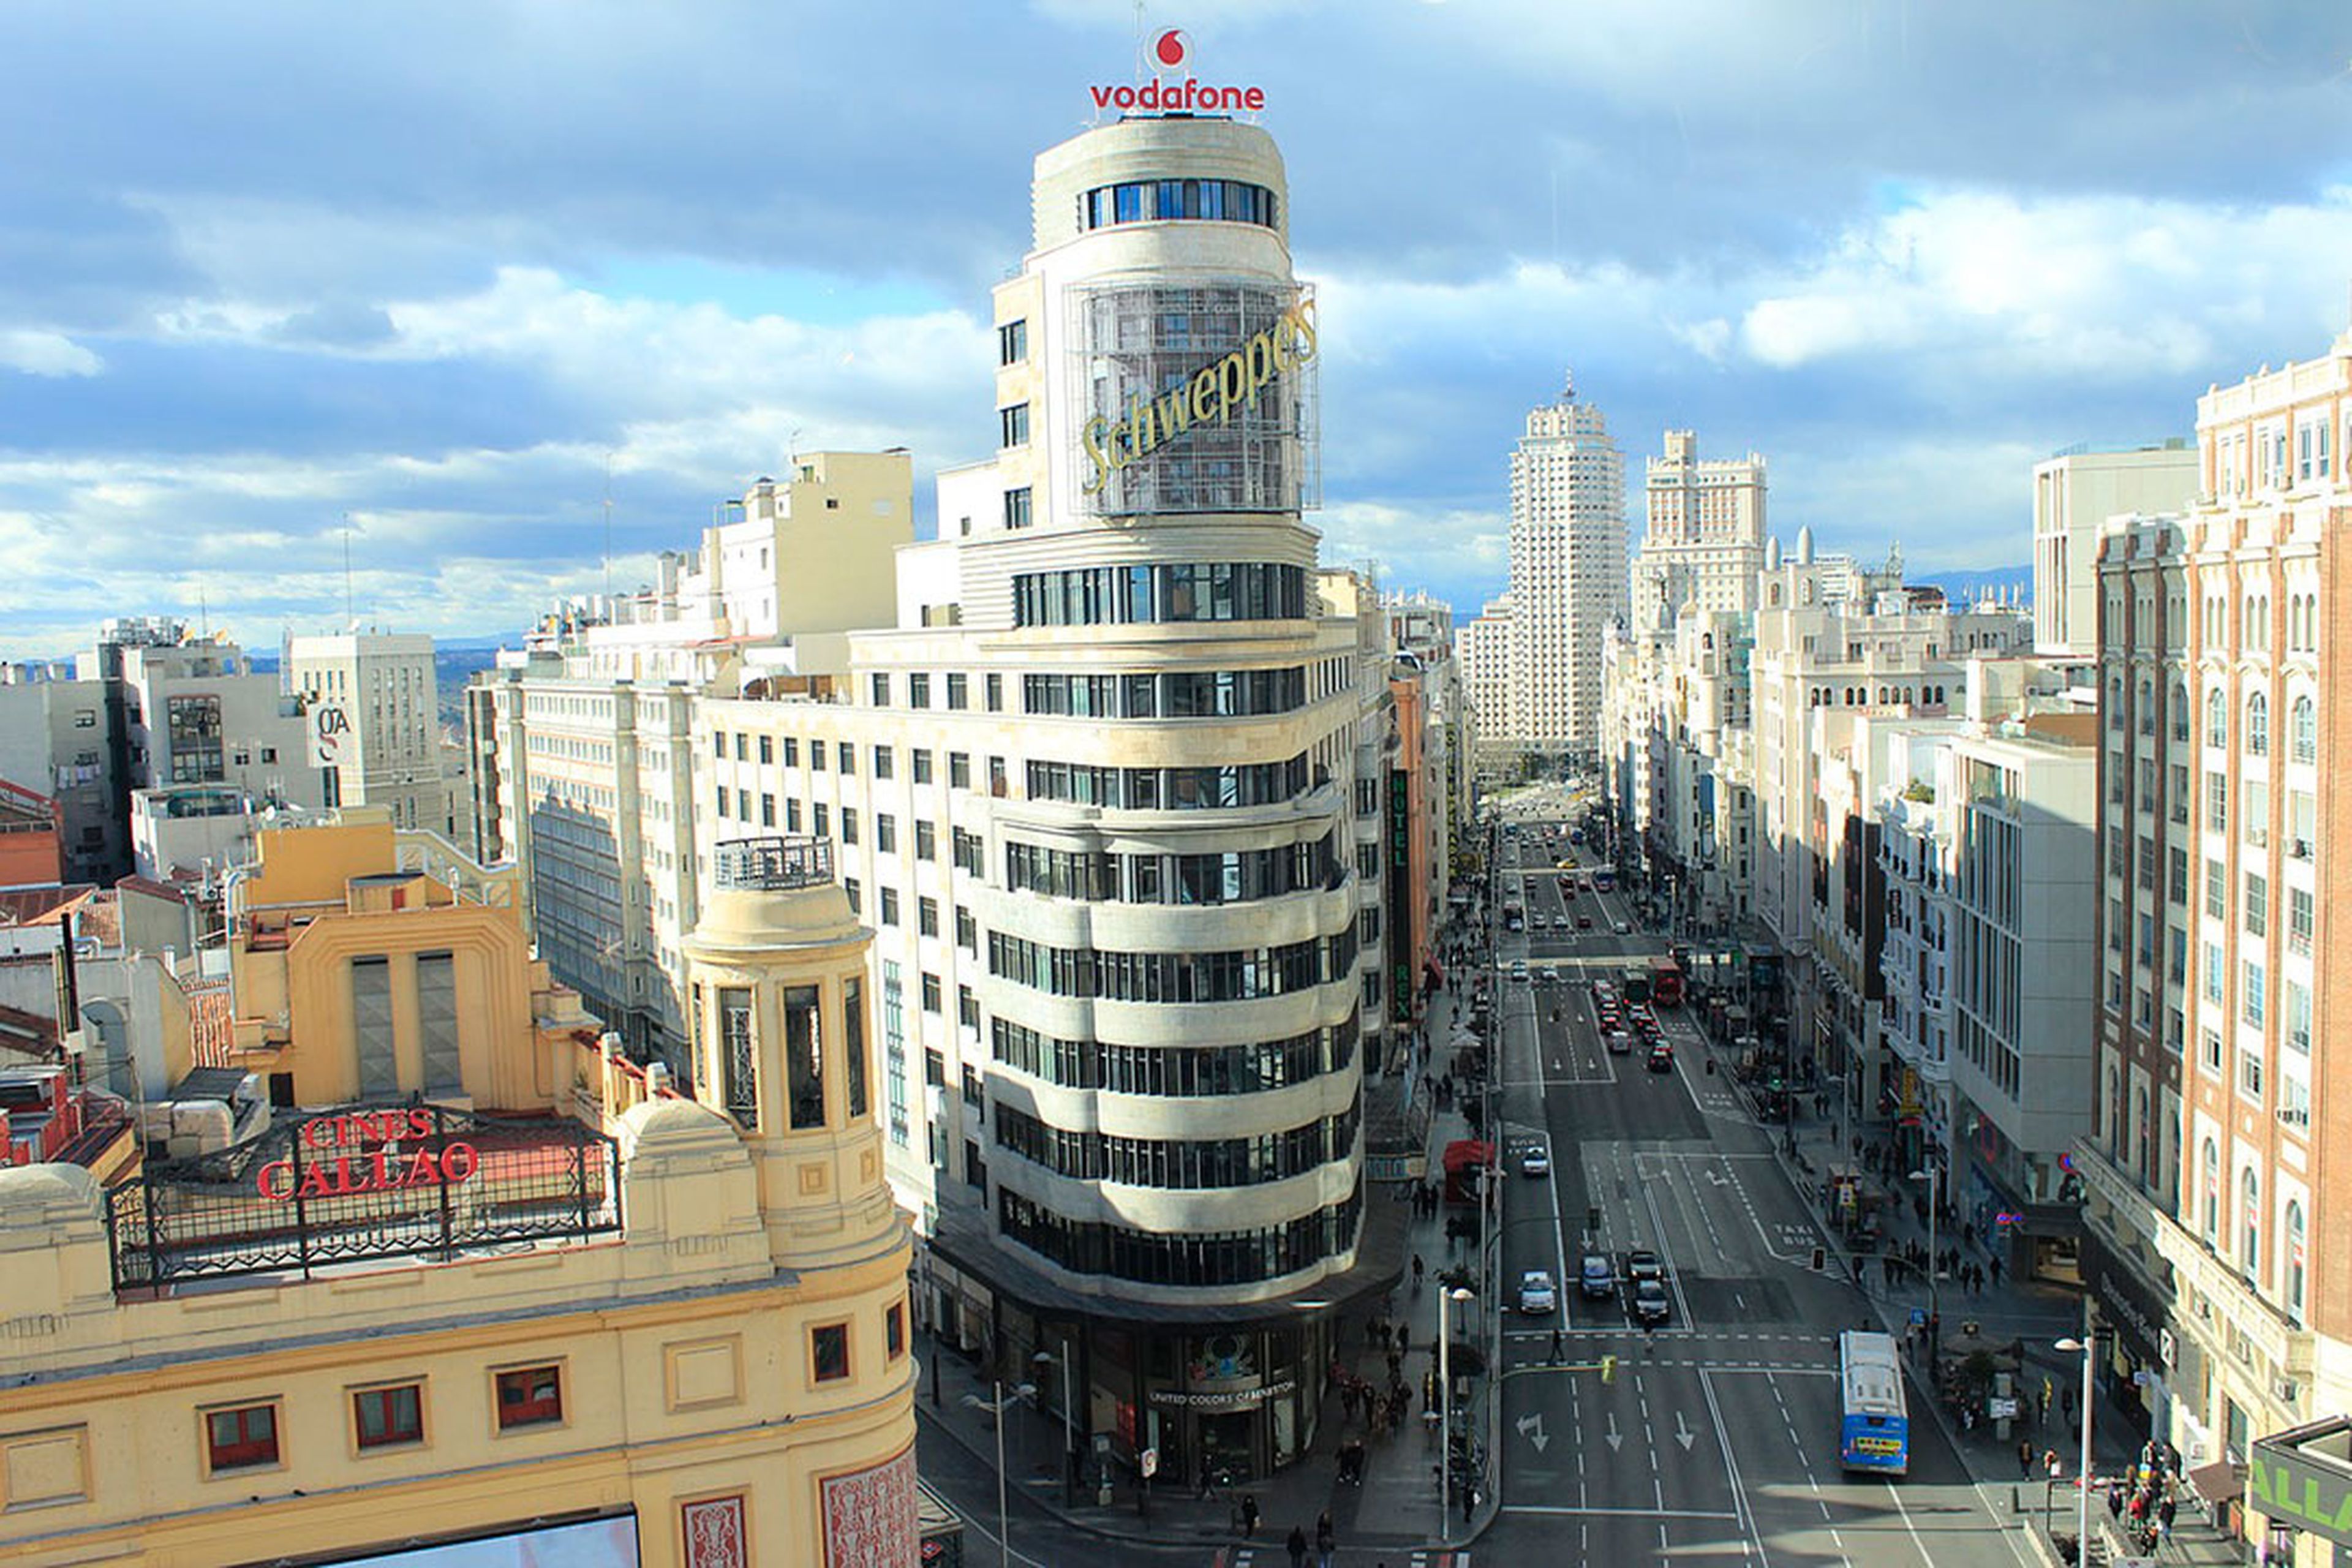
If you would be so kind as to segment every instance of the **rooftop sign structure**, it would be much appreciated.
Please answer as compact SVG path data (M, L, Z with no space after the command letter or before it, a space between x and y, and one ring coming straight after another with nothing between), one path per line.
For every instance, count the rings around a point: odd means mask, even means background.
M308 1276L321 1268L400 1258L448 1258L472 1249L587 1237L620 1229L619 1159L613 1141L569 1119L499 1119L435 1104L344 1108L293 1116L241 1145L182 1160L149 1160L141 1177L112 1189L108 1203L115 1289L161 1288L182 1280L289 1272Z
M1177 77L1190 64L1190 37L1179 28L1160 32L1143 52L1143 61L1155 75L1139 86L1096 86L1089 89L1097 113L1115 109L1122 113L1213 113L1261 111L1265 100L1262 87L1208 86L1189 76Z

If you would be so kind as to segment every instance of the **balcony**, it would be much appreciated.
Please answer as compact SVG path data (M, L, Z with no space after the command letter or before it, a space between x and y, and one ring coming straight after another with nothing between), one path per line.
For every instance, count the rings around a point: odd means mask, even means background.
M761 891L792 890L829 884L834 880L833 846L830 838L767 837L723 841L713 847L713 878L717 888Z

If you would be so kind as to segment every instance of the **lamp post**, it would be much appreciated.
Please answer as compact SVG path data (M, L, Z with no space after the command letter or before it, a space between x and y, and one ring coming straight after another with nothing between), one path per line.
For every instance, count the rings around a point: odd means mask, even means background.
M1940 1270L1937 1251L1938 1187L1933 1169L1923 1168L1908 1173L1907 1180L1927 1183L1928 1212L1928 1243L1929 1322L1932 1333L1939 1321L1938 1282Z
M2094 1386L2095 1339L2091 1325L2091 1306L2087 1297L2084 1302L2084 1327L2081 1338L2066 1338L2055 1342L2055 1349L2081 1353L2083 1360L2082 1420L2079 1475L2078 1534L2075 1561L2079 1564L2087 1563L2092 1468L2092 1405Z
M1004 1448L1003 1417L1006 1407L1017 1400L1034 1395L1036 1391L1034 1384L1023 1383L1008 1394L999 1379L992 1384L994 1398L983 1401L974 1394L961 1395L961 1402L967 1406L992 1410L995 1423L996 1468L998 1477L999 1526L998 1539L1001 1568L1008 1568L1012 1561L1009 1542L1009 1510Z
M1438 1297L1438 1363L1441 1419L1440 1426L1441 1450L1440 1524L1439 1539L1441 1546L1451 1545L1450 1487L1453 1436L1451 1401L1449 1302L1472 1300L1473 1292L1458 1287L1441 1290Z
M1078 1461L1073 1412L1073 1363L1069 1338L1065 1334L1061 1339L1059 1364L1065 1431L1064 1474L1066 1506L1076 1507L1076 1485ZM1051 1353L1041 1350L1033 1358L1034 1363L1042 1366L1054 1364L1057 1359Z

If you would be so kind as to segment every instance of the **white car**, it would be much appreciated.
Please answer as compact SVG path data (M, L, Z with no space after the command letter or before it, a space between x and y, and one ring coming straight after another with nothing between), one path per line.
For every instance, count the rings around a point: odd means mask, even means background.
M1615 933L1622 936L1632 934L1633 929L1629 921L1622 920L1615 921L1612 928Z
M1540 1143L1529 1145L1522 1151L1519 1163L1523 1175L1529 1177L1541 1177L1549 1174L1550 1168L1548 1147Z
M1555 1283L1548 1271L1537 1269L1526 1271L1523 1275L1519 1289L1519 1310L1524 1315L1549 1315L1557 1310L1558 1302Z

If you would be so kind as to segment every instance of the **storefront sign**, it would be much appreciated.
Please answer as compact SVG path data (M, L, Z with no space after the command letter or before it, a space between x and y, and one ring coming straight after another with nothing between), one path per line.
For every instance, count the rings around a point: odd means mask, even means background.
M2338 1418L2320 1426L2336 1428L2332 1435L2308 1427L2253 1442L2249 1447L2244 1479L2246 1507L2278 1523L2311 1531L2339 1545L2352 1545L2352 1472L2335 1463L2304 1455L2302 1446L2330 1435L2339 1443L2345 1421Z
M1099 415L1084 425L1080 438L1094 470L1082 488L1088 495L1101 491L1112 475L1156 451L1192 427L1228 425L1235 408L1255 409L1263 390L1278 376L1313 360L1317 346L1313 299L1301 297L1274 322L1173 390L1151 399L1131 395L1125 414L1116 422Z
M1232 1411L1251 1408L1269 1399L1293 1391L1297 1385L1295 1380L1284 1380L1274 1384L1250 1388L1220 1392L1185 1392L1167 1390L1154 1390L1150 1397L1155 1405L1206 1411Z

